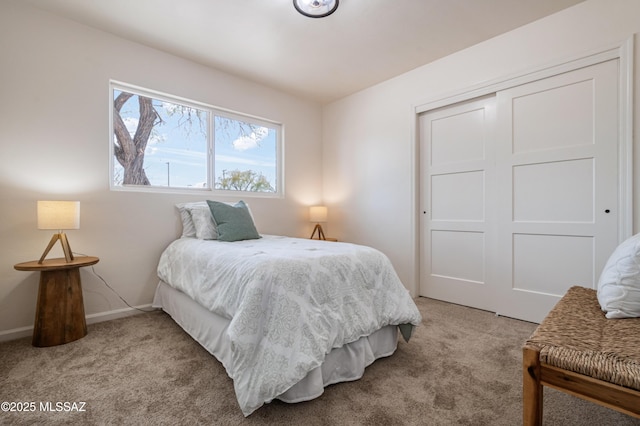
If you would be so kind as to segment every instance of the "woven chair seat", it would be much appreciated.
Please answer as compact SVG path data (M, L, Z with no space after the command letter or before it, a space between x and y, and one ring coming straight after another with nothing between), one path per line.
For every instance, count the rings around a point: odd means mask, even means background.
M597 379L640 391L640 318L618 319L607 319L601 309L597 299L596 290L576 286L569 289L567 293L555 306L528 340L526 344L540 348L540 362Z

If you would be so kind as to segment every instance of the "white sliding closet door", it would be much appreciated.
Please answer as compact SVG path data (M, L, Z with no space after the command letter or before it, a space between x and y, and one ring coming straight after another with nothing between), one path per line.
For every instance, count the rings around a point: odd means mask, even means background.
M503 91L497 94L497 135L496 154L499 222L497 255L502 261L496 275L499 290L496 311L503 315L539 322L572 284L595 289L604 264L617 244L618 230L618 61L613 60Z
M422 200L421 229L421 295L484 309L491 309L494 290L487 288L493 283L487 276L487 260L490 256L491 219L494 215L491 190L493 153L494 149L493 132L495 125L495 100L492 96L425 113L420 117L421 139L421 196Z
M420 115L421 183L421 295L496 312L502 315L537 322L543 318L570 286L577 285L594 288L604 264L618 242L619 171L618 166L618 60L601 63L500 91L495 95L426 112Z

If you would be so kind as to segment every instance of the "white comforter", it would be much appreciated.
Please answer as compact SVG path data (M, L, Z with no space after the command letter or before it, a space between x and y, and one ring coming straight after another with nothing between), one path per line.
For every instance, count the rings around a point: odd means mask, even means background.
M232 365L225 366L234 383L237 399L245 417L285 391L322 363L327 353L332 349L357 340L386 325L407 324L418 325L421 321L420 313L409 294L400 281L387 257L375 249L359 245L265 235L262 239L233 242L208 241L189 238L177 239L162 253L158 268L159 278L183 292L213 312L230 319L228 332L232 347Z

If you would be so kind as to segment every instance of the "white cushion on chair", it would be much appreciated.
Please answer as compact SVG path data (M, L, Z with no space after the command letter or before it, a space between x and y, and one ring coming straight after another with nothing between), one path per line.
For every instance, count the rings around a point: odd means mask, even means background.
M605 266L599 279L597 293L599 303L607 318L623 318L640 317L640 234L636 234L619 245L610 257Z

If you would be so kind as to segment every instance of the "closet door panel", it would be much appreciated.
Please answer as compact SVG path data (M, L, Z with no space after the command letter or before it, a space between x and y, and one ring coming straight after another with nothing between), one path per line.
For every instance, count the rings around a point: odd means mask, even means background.
M513 221L517 223L524 222L568 222L573 223L580 222L593 223L594 217L593 207L595 199L594 186L594 158L588 158L519 165L513 167Z
M513 154L549 150L555 150L563 147L589 145L594 143L592 127L594 121L593 112L594 108L593 87L593 80L589 79L567 84L548 90L536 91L513 99L512 107L513 113L512 119L513 129Z
M421 285L420 294L439 299L488 310L492 305L493 292L487 273L488 248L491 244L487 239L487 234L491 235L490 224L485 218L492 216L489 206L493 205L491 190L488 183L492 178L486 171L491 168L493 145L494 97L489 97L452 106L423 114L420 118L421 144L421 238Z
M536 322L540 322L571 285L595 288L600 272L617 243L618 227L617 217L618 195L617 61L613 60L505 90L497 93L496 186L500 195L497 199L498 228L496 254L499 261L495 275L498 281L496 310L499 314Z

